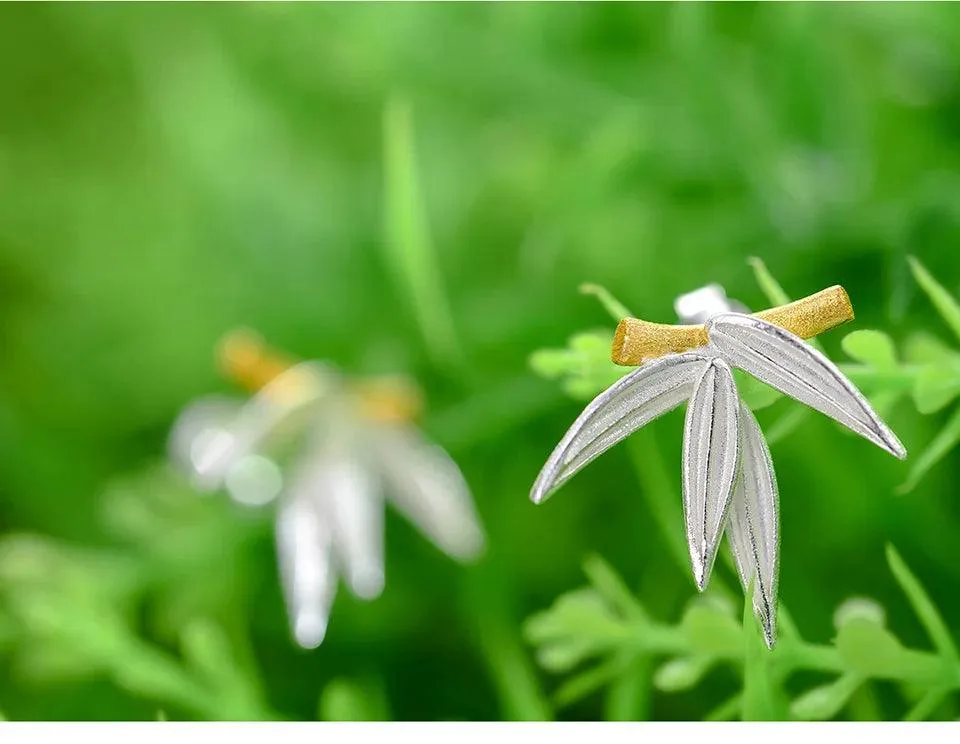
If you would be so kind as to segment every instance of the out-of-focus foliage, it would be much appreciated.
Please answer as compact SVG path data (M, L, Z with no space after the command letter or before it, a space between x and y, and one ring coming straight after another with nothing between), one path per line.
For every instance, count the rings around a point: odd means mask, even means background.
M711 592L690 602L676 626L655 621L605 562L591 556L584 565L592 586L562 595L550 609L532 617L527 624L527 636L538 648L538 660L545 669L560 673L571 672L586 661L600 659L599 663L568 678L555 694L555 702L561 708L576 702L629 671L629 665L643 662L652 670L652 689L673 695L691 690L719 666L735 666L743 688L705 715L708 720L739 718L746 720L820 720L832 718L852 705L852 698L872 680L892 681L906 704L904 715L906 720L923 720L946 709L960 686L960 659L947 627L920 584L891 545L886 551L890 568L933 643L933 652L908 649L885 627L883 610L869 599L848 599L835 614L836 633L831 647L805 642L784 612L782 637L773 651L767 652L747 601L742 626L726 599ZM797 686L793 677L800 670L815 672L821 680L789 700L788 685Z
M529 355L593 328L558 357L540 356L541 371L572 353L592 376L613 324L579 286L602 285L640 317L670 321L674 296L713 281L753 308L765 304L746 259L757 255L792 296L843 283L854 301L857 323L820 339L883 412L912 453L905 465L774 398L755 400L783 484L781 598L810 648L836 650L833 610L851 596L873 596L887 617L867 631L898 645L927 660L946 657L924 606L960 618L960 507L953 480L958 462L956 299L960 293L960 10L951 4L266 4L6 5L0 10L0 647L0 709L10 719L351 718L700 718L744 689L718 716L783 714L791 700L799 717L899 718L916 698L915 717L956 716L953 698L911 679L908 693L848 664L772 699L762 693L775 663L744 639L735 607L721 612L734 663L702 668L677 645L666 668L609 646L612 686L556 704L565 683L537 668L521 623L579 585L582 556L601 552L628 587L612 621L583 600L618 639L639 621L622 614L638 606L678 644L674 625L696 593L677 551L680 419L672 414L593 463L545 507L533 507L525 496L540 466L582 404L528 366ZM409 373L427 392L426 430L459 461L475 493L491 547L484 561L469 569L450 564L400 520L388 517L387 591L371 604L340 595L324 645L308 654L291 644L276 577L269 511L245 511L193 493L163 465L169 424L191 399L228 390L213 361L217 339L237 325L251 326L297 358L328 358L352 373ZM884 558L886 544L895 544L930 596L900 592Z

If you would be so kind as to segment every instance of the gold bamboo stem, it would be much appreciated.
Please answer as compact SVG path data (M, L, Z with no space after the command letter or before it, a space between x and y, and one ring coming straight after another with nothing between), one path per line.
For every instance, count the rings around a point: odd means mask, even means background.
M615 364L623 366L637 366L648 360L660 357L670 353L679 353L705 345L708 341L704 325L670 325L649 322L634 318L623 318L618 325L611 350L611 359ZM754 316L783 328L804 339L811 338L854 319L854 312L849 298L842 286L836 285L809 296L790 303L758 312Z

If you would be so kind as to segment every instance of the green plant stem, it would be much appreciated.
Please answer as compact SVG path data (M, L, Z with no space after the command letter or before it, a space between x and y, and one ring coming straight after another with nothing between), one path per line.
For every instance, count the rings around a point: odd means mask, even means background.
M610 721L629 721L648 720L649 714L653 669L650 659L642 656L636 656L628 661L623 671L612 682L606 696L604 708L604 719Z
M905 721L921 721L925 720L932 714L948 695L951 690L945 689L935 689L927 692L911 709L904 718Z

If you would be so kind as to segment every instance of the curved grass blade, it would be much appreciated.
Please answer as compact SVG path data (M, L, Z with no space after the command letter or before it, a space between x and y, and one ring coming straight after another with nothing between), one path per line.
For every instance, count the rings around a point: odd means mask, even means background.
M886 555L890 569L901 588L906 595L917 616L934 645L942 657L955 663L960 661L960 654L951 636L950 631L942 616L924 588L908 567L898 552L892 544L887 544Z
M739 576L746 592L753 586L754 611L761 621L766 645L770 648L774 646L776 633L776 609L779 556L778 491L776 478L770 453L756 419L746 405L741 404L740 417L741 439L741 472L733 495L727 531L731 544Z
M712 359L695 384L685 419L683 453L683 498L689 550L696 584L703 591L711 572L720 538L726 523L727 513L739 469L740 451L740 401L730 367L720 359Z
M399 282L413 305L416 318L434 362L456 369L463 366L463 354L454 325L439 266L437 252L431 238L426 207L416 163L412 105L405 97L395 93L389 100L384 111L384 141L385 251Z
M913 256L908 256L908 262L913 276L943 319L956 336L960 340L960 303L935 279L918 259Z
M905 481L898 489L899 493L904 494L913 490L932 468L938 464L960 441L960 407L958 407L943 427L926 448L916 459Z
M676 407L689 397L694 382L702 373L709 359L700 353L689 352L684 354L667 356L648 363L622 378L592 401L574 422L545 464L534 484L529 498L535 503L542 503L580 470L595 458L639 428Z
M900 459L906 458L906 450L893 432L883 423L865 398L828 358L788 331L754 317L737 314L722 314L713 317L707 324L710 345L721 353L726 360L764 382L844 425Z

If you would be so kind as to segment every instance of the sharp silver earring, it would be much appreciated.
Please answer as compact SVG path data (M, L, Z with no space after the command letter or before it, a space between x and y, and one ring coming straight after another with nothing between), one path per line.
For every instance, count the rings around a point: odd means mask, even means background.
M863 396L830 360L803 341L853 319L853 311L844 288L835 286L801 300L750 315L746 307L729 299L716 283L679 297L674 306L682 325L665 325L632 318L621 319L613 342L612 359L616 364L640 367L619 380L588 404L547 460L532 488L531 500L541 504L588 463L644 425L687 401L682 458L682 491L687 540L694 580L701 591L708 583L722 535L728 535L740 579L746 592L753 585L754 611L760 621L768 648L775 644L779 546L778 486L769 449L753 413L740 399L731 369L737 368L831 418L900 459L907 457L905 448Z

